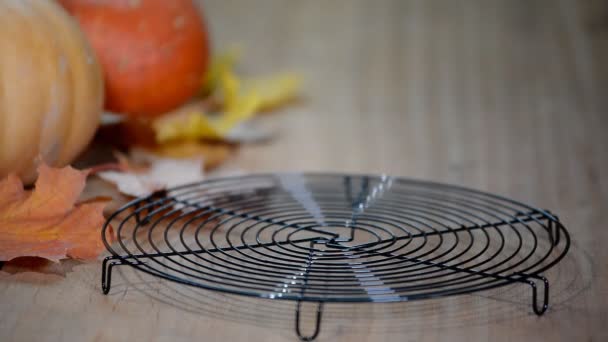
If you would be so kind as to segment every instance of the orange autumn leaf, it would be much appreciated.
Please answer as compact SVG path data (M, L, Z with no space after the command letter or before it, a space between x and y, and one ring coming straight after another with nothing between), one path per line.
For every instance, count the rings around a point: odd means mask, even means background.
M25 191L22 183L16 175L10 175L0 182L0 261L6 261L23 256L44 258L55 261L68 257L79 259L95 259L104 248L99 235L100 228L105 220L102 213L107 201L92 201L80 204L75 204L84 188L88 171L81 171L68 167L55 169L43 164L38 168L39 176L33 191Z

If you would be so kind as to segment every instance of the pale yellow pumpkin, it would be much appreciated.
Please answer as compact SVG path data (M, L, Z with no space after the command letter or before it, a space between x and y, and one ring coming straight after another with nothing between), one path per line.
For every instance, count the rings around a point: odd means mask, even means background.
M103 104L103 80L101 70L93 52L75 20L59 5L52 0L0 0L0 178L14 171L28 184L36 179L36 166L42 161L53 166L63 166L72 162L87 146L98 127Z

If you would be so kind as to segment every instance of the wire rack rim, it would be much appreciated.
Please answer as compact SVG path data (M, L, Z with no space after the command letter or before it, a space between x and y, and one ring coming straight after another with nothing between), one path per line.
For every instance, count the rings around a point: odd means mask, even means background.
M269 177L292 176L333 177L351 177L355 178L362 177L367 177L371 178L384 177L390 178L397 181L411 184L426 185L441 188L452 189L476 194L493 198L530 209L530 211L534 211L540 213L554 221L558 221L557 217L553 215L550 211L530 206L519 201L493 193L468 187L442 182L410 177L394 176L386 174L354 173L341 173L337 171L327 172L311 171L313 172L280 172L274 173L270 172L256 173L257 172L240 175L234 175L223 177L216 177L207 179L197 182L193 182L166 189L160 192L168 192L177 191L195 186L201 186L218 182L233 180ZM154 198L158 192L156 192L130 201L118 208L105 222L104 227L108 225L112 219L128 208Z

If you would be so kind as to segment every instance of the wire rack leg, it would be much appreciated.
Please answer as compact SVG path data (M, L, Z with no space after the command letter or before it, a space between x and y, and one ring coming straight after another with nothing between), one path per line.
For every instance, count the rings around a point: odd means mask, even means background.
M106 257L103 261L102 266L101 285L102 291L104 295L109 293L111 286L111 282L112 268L115 266L122 265L122 263L114 258L116 257Z
M317 337L320 332L323 308L323 302L318 302L317 307L314 332L311 335L305 336L302 335L300 326L301 326L300 312L301 310L301 301L297 302L295 317L295 325L296 333L298 337L301 341L313 341Z
M549 304L549 281L543 276L531 276L529 277L542 282L543 286L543 297L542 304L543 305L539 306L538 299L538 287L536 282L532 280L528 280L527 283L531 286L532 290L532 307L535 314L539 316L543 315L547 311Z

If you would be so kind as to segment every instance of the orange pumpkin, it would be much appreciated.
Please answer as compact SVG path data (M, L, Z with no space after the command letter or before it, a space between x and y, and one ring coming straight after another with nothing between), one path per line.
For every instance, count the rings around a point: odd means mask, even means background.
M209 63L209 52L208 37L201 14L191 0L59 0L64 7L77 18L96 52L103 68L106 87L106 109L139 117L146 116L154 116L171 110L188 100L200 89L201 81Z
M91 140L98 126L103 104L103 81L100 67L93 52L75 20L60 6L52 0L1 0L0 8L0 179L10 173L16 173L28 184L35 180L37 164L43 161L52 166L63 166L73 161Z

